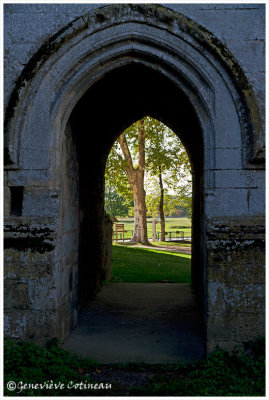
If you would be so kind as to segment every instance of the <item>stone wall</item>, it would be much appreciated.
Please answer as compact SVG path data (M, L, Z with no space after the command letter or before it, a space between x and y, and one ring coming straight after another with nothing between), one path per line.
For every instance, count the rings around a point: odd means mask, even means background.
M105 160L111 145L124 128L147 113L163 121L179 135L189 152L194 172L194 250L192 276L202 299L208 352L218 344L228 349L264 333L264 95L264 6L256 4L176 4L163 7L159 5L114 5L108 6L77 4L5 4L5 94L6 116L5 125L7 154L5 176L5 235L6 239L5 286L6 336L31 339L41 343L53 336L65 337L76 323L79 305L90 299L111 274L111 225L106 219L103 206L104 174ZM136 89L141 83L146 90L141 96Z
M59 192L60 200L60 208L59 212L61 224L59 231L59 240L61 236L61 248L59 248L59 274L57 278L57 283L60 283L59 300L60 305L61 337L66 337L72 328L77 324L78 310L78 253L79 231L79 208L78 187L79 183L78 174L78 162L76 148L73 142L71 127L67 124L64 135L62 146L62 166L58 178L61 183L61 187Z
M22 338L34 340L41 343L58 334L59 330L58 325L59 314L57 313L58 305L58 300L56 284L57 280L58 264L57 255L55 251L55 247L57 239L55 233L57 230L57 219L48 217L9 217L5 229L5 269L4 273L5 285L4 295L5 317L5 334L9 337L16 339Z
M233 350L237 343L243 344L251 339L265 333L265 290L264 286L265 274L265 259L264 255L265 247L264 219L253 217L240 218L215 218L207 221L208 253L207 283L208 291L208 320L207 325L208 351L214 350L217 345L225 346L226 349Z
M200 24L211 32L227 46L242 66L259 99L262 113L264 116L265 91L265 4L174 4L164 4L164 6L181 13ZM5 75L4 79L5 101L6 105L14 84L18 78L28 60L37 52L41 44L70 22L93 9L100 8L102 4L4 4L5 50Z

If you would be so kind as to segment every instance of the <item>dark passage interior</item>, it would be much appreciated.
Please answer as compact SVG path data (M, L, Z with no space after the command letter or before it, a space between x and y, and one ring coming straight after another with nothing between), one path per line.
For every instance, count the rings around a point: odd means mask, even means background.
M205 273L203 269L203 196L202 192L203 168L203 146L202 131L196 114L190 102L186 96L175 84L155 70L136 63L124 66L107 73L91 87L86 92L78 102L71 115L70 120L73 141L78 157L79 179L79 222L80 226L79 235L79 305L81 309L91 301L100 288L105 275L104 268L106 249L104 239L104 174L107 157L116 138L129 126L134 122L148 115L161 121L169 127L179 136L189 155L192 167L193 193L192 246L192 286L201 305L202 314L205 309Z

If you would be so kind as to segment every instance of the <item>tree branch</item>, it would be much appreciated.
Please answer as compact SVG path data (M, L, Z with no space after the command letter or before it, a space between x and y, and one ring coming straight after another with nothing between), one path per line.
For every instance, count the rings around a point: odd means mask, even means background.
M118 140L122 151L124 156L125 161L127 162L128 166L129 169L132 170L134 169L132 159L127 142L124 133L122 133L119 138Z
M132 159L127 142L124 133L122 133L119 138L118 141L119 143L124 156L124 158L127 164L125 167L127 175L131 189L132 193L134 190L134 183L136 172L135 168L133 167L133 163Z
M139 120L138 123L138 150L139 156L138 167L139 169L144 171L145 167L145 134L144 125L143 121Z

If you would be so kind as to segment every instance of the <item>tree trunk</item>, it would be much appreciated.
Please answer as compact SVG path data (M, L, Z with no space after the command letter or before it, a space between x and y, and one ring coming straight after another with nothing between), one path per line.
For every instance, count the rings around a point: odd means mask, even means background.
M138 121L138 147L139 159L137 168L134 169L131 155L128 146L124 133L119 138L119 143L125 159L127 163L125 167L128 178L133 195L134 199L134 232L133 237L131 241L134 243L149 244L147 232L146 207L146 193L144 189L145 158L145 133L144 128L143 121Z
M161 167L159 167L159 176L160 192L159 211L160 220L161 226L161 241L165 241L165 222L163 206L164 204L164 191L163 184L162 180Z
M136 177L136 184L133 192L134 200L134 232L132 242L136 243L149 244L147 232L146 207L145 195L144 184L144 180L142 175L138 173Z

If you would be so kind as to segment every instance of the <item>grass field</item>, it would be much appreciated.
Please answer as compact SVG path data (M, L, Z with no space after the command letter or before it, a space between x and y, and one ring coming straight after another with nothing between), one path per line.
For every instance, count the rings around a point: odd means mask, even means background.
M113 246L112 263L113 276L112 280L118 282L133 282L137 283L160 282L191 283L191 256L187 254L183 254L171 251L167 251L151 248L139 248L130 246L114 244ZM160 244L160 242L156 242L156 246Z
M165 228L166 232L172 232L183 231L185 237L191 237L191 220L188 218L166 218L165 220L166 224ZM133 230L134 228L134 219L132 218L123 218L118 220L118 223L124 223L124 229L127 230ZM150 239L152 236L152 218L147 218L147 222L148 236ZM161 227L159 222L156 226L156 232L161 232ZM125 237L131 237L130 233Z

